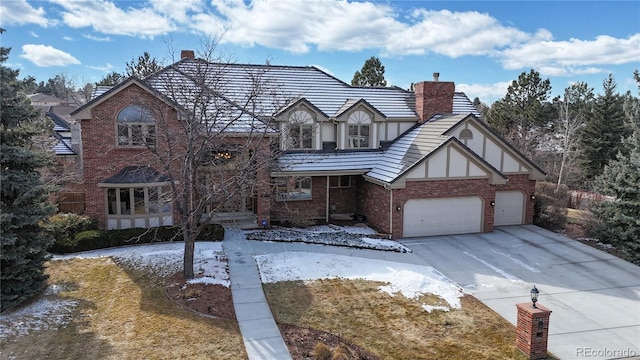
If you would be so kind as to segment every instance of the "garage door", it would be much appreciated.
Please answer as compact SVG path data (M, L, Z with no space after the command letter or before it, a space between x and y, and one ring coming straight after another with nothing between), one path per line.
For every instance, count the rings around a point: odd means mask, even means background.
M520 191L503 191L499 192L496 192L495 205L494 226L509 225L519 225L523 223L524 201L524 194Z
M459 197L455 198L423 199L413 199L406 202L404 207L403 230L403 237L409 237L454 234L473 233L482 231L483 217L483 200L479 197Z

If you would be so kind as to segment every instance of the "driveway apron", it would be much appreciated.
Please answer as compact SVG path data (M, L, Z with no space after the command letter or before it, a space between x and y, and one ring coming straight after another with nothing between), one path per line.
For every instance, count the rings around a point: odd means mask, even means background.
M640 356L640 267L576 241L532 225L499 227L492 233L402 239L401 242L422 259L425 265L431 265L515 325L517 320L516 304L530 302L530 291L534 284L540 291L538 302L551 310L548 350L562 359L604 359Z

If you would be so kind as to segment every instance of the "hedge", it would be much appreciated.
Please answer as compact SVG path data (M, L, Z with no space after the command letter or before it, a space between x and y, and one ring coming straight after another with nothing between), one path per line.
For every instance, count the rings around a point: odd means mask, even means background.
M99 249L134 244L140 244L156 242L173 241L183 241L180 228L175 226L162 226L154 228L138 228L107 230L87 230L78 232L73 238L73 240L67 239L63 242L56 242L48 251L59 254ZM224 237L224 228L218 224L211 224L204 227L196 239L198 241L222 241Z

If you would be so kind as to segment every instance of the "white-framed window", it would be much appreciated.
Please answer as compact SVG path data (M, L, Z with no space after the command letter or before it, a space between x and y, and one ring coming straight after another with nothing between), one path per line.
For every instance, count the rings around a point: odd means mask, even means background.
M297 110L290 115L286 126L286 137L287 149L295 150L302 149L313 149L313 127L314 121L313 117L309 112L302 110Z
M277 199L282 201L287 200L312 200L312 188L311 184L312 182L310 177L292 177L290 178L281 179L277 184Z
M337 188L350 187L351 185L351 176L347 175L342 175L344 176L330 176L329 179L329 186L332 188Z
M159 187L126 187L106 188L108 215L125 216L132 216L153 214L168 213L172 213L172 206L170 201L169 190L168 186Z
M367 112L359 110L349 115L347 122L347 148L370 148L370 135L371 117Z
M155 146L155 119L149 109L139 105L130 105L121 110L118 114L116 119L117 129L117 136L118 146L123 147L138 147Z

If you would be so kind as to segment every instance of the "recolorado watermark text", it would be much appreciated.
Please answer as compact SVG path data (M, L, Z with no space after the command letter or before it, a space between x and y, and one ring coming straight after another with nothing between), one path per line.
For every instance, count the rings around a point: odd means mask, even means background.
M630 357L638 355L634 350L629 348L623 349L596 348L588 347L577 347L576 350L576 356L585 358L594 357L618 358L621 357Z

